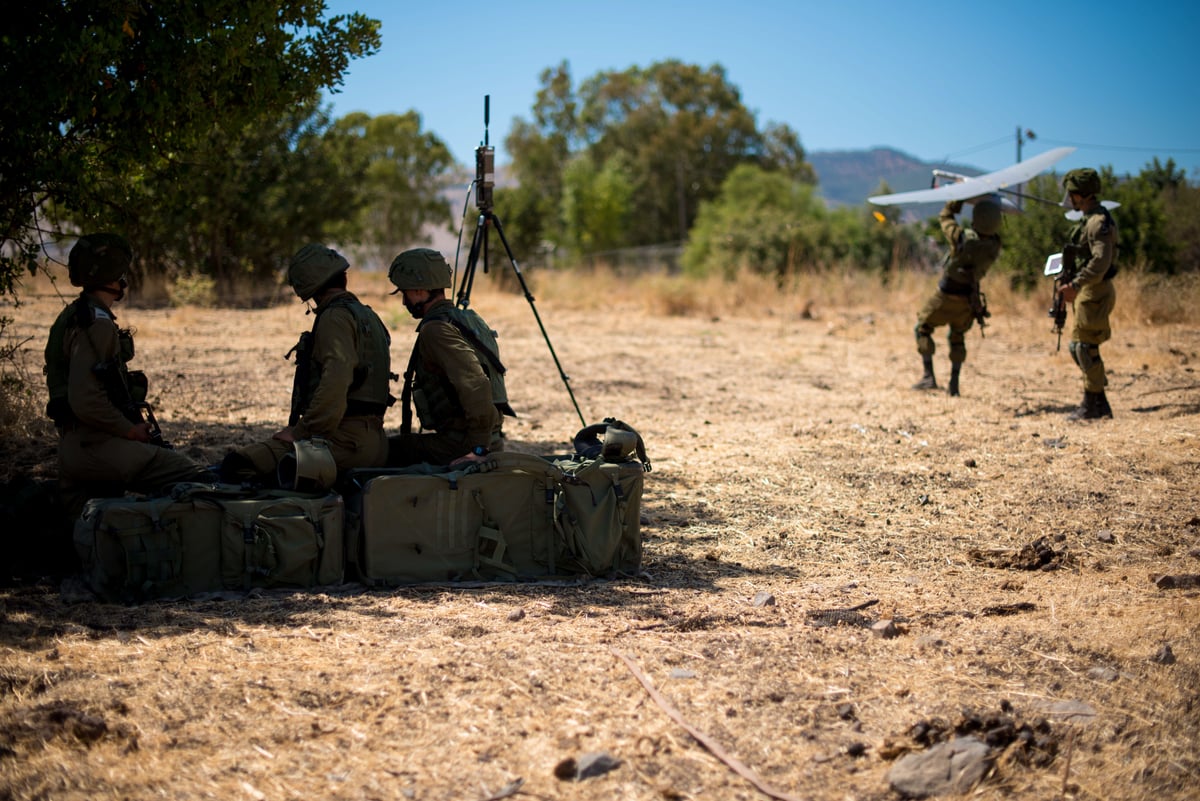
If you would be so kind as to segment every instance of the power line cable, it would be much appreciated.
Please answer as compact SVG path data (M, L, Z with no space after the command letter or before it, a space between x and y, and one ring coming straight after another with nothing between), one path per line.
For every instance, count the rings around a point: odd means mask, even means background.
M1193 154L1200 153L1200 148L1180 148L1158 147L1132 146L1094 144L1047 139L1039 136L1039 141L1049 144L1101 150L1110 150L1130 152L1165 153L1184 153Z
M943 160L948 162L949 160L983 150L989 149L999 145L1011 142L1012 136L1007 136L989 142L946 155Z

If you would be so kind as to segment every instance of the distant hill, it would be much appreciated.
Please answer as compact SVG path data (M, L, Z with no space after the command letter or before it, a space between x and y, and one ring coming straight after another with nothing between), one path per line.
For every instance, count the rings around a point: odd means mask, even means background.
M864 203L867 197L877 193L882 181L886 181L892 193L929 188L932 169L937 168L972 176L982 174L982 170L964 165L925 162L895 149L879 147L870 150L848 151L816 151L807 153L807 159L813 166L819 181L818 193L831 205L845 205L856 206Z

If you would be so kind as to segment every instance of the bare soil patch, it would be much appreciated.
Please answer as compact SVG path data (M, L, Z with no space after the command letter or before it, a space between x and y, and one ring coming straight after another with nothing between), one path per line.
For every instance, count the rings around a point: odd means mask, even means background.
M1083 393L1067 351L1056 353L1043 310L995 301L986 340L971 332L961 398L910 391L920 372L911 330L925 284L896 289L872 306L802 296L741 298L741 310L664 317L631 295L584 300L553 292L537 306L589 423L615 415L641 431L653 462L642 511L646 558L642 578L561 586L424 587L372 592L352 583L320 593L254 593L245 597L123 606L69 601L54 584L0 590L0 799L756 799L767 789L813 801L893 799L887 775L899 757L967 733L989 744L990 767L974 798L1192 799L1200 774L1200 592L1154 579L1200 573L1200 382L1195 374L1200 330L1123 320L1105 353L1115 419L1074 425L1063 418ZM168 438L201 460L216 462L228 447L268 435L285 419L291 376L284 354L312 319L296 304L256 311L126 309ZM473 304L499 331L518 420L507 428L512 448L540 454L565 453L579 423L525 300L482 287ZM29 364L39 370L44 331L62 302L35 292L16 310L13 334L31 336ZM362 293L393 328L395 364L406 361L413 325L394 298L367 287ZM8 469L53 475L53 444L48 427L37 444L7 444ZM754 773L760 787L716 757L713 747ZM941 330L937 368L947 371Z

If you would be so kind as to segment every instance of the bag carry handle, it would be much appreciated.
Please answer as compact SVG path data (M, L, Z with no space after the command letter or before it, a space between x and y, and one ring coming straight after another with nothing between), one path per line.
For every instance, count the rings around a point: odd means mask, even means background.
M635 452L646 473L653 469L646 452L643 439L637 431L622 421L609 417L601 423L587 426L579 431L573 439L573 445L577 454L587 459L601 458L609 462L625 461L631 453Z

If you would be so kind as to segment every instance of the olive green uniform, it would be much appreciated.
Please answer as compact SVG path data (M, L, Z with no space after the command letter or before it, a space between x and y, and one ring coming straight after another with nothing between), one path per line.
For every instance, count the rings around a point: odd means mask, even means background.
M355 468L384 466L387 462L388 440L383 428L383 417L392 400L388 390L390 378L390 335L376 313L348 291L340 290L325 298L316 309L316 320L310 335L311 349L298 347L298 382L294 389L292 434L294 439L324 438L328 443L330 452L339 471ZM283 458L295 451L292 443L272 438L240 449L234 453L252 465L259 478L272 480Z
M936 349L932 334L937 327L948 325L949 355L952 365L961 365L966 359L965 333L973 326L979 295L979 284L1000 253L1001 241L998 235L981 235L971 229L960 226L955 217L957 204L947 202L939 216L942 230L951 248L946 258L943 273L935 293L928 300L918 314L915 331L918 351L923 357L932 357Z
M1074 320L1069 348L1074 360L1084 375L1086 393L1103 393L1107 384L1105 369L1099 353L1099 345L1109 340L1111 336L1109 317L1115 305L1116 295L1113 280L1117 272L1115 261L1117 250L1118 235L1116 224L1107 209L1097 204L1095 208L1085 213L1082 219L1071 229L1069 247L1073 250L1076 273L1071 283L1079 290L1073 302Z
M436 301L427 308L417 330L417 336L405 381L405 424L400 435L393 437L389 465L405 465L421 463L446 464L479 448L492 451L503 449L502 412L511 414L506 399L496 397L492 377L494 369L486 358L451 319L457 311L450 301L444 298ZM410 431L410 398L420 420L422 434Z
M144 399L144 375L129 372L127 364L134 354L132 332L118 329L115 313L94 294L84 292L59 315L52 327L45 352L47 381L50 397L47 410L59 432L58 454L61 490L70 513L75 514L88 496L119 494L127 489L149 493L161 492L169 484L186 481L211 481L214 477L205 467L170 449L126 438L141 417L131 402Z

